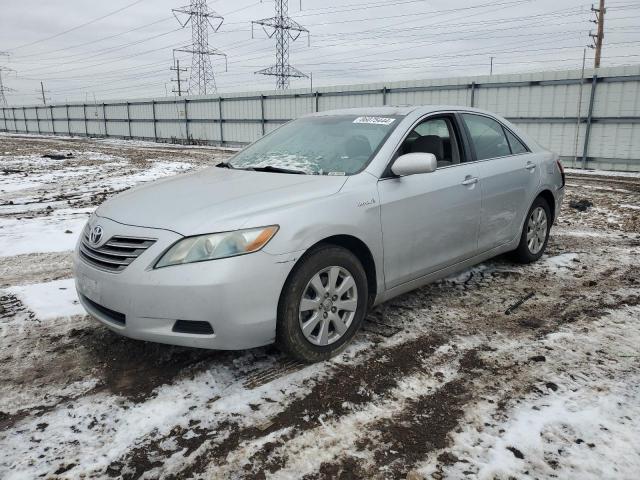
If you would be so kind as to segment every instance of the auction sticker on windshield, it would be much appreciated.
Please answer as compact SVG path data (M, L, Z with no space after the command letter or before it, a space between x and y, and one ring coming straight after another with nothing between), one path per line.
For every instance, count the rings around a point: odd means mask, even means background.
M352 123L361 124L369 124L384 125L388 125L392 124L395 120L395 118L381 117L366 116L362 116L355 119Z

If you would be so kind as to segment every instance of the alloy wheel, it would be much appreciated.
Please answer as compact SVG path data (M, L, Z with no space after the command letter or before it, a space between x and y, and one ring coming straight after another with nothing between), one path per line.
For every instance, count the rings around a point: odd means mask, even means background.
M527 229L527 245L530 252L534 255L538 254L544 246L547 234L547 215L545 209L539 206L531 212L528 220Z
M340 339L348 330L355 316L358 303L358 293L356 284L352 275L346 268L339 266L329 266L316 273L308 282L303 292L299 307L299 324L305 338L314 345L325 346L333 343Z

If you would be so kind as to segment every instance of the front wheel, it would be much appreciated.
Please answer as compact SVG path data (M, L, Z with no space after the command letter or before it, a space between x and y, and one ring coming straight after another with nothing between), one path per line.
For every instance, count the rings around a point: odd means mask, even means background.
M533 203L529 210L525 220L519 244L514 253L515 260L521 263L530 263L539 259L543 254L547 246L551 224L551 215L549 206L546 200L539 196Z
M306 362L315 362L327 359L343 350L358 330L365 316L368 297L368 288L365 270L357 257L349 251L341 247L326 245L311 250L295 267L286 283L279 303L276 339L278 346L292 356Z

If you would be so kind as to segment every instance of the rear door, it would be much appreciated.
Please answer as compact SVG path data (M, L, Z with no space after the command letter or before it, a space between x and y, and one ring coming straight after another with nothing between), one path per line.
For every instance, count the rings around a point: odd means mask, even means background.
M378 183L381 206L381 219L384 250L384 267L386 287L391 288L438 270L474 255L477 249L477 234L481 203L478 166L467 161L467 152L461 138L461 129L453 113L428 117L413 127L398 150L397 155L420 151L435 154L438 161L438 168L434 172L407 176L382 178Z
M483 202L478 235L478 250L483 252L507 243L519 235L521 222L529 207L529 203L540 181L540 172L534 156L517 136L494 118L476 113L462 113L461 116L466 127L479 171L480 184L482 191Z

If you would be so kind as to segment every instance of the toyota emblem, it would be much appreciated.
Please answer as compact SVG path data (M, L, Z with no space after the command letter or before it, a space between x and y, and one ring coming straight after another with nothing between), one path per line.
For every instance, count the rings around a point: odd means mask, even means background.
M102 237L103 231L102 227L99 225L95 225L90 232L90 236L89 237L90 241L93 245L97 245L100 241Z

